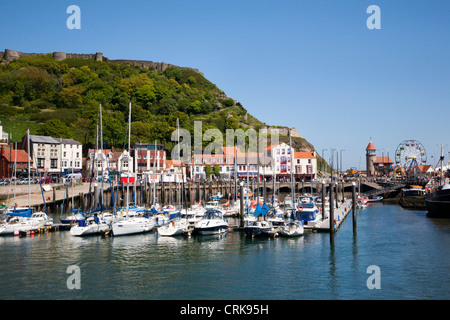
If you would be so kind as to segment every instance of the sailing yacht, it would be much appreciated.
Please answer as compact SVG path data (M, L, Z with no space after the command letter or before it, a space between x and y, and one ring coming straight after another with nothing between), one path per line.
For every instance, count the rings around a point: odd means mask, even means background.
M77 225L72 226L70 230L70 234L74 236L81 236L102 234L110 229L109 224L105 220L101 219L95 214L94 215L84 220L80 220Z
M118 217L118 220L113 222L111 226L112 232L114 236L118 236L127 235L152 231L155 226L155 219L152 217L145 217L139 216L138 212L129 210L129 187L131 181L127 180L127 187L126 208L125 217ZM129 107L128 142L128 156L130 153L131 148L130 146L131 124L131 101Z
M189 224L187 220L182 218L178 218L171 221L167 224L160 227L157 230L158 235L163 236L171 236L180 235L184 233L184 231L188 228Z

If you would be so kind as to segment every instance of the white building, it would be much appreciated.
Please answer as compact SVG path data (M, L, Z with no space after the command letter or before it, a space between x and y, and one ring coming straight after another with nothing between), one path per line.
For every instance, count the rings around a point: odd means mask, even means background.
M115 152L110 149L99 150L89 149L88 154L86 160L86 175L89 176L93 175L94 177L111 174L122 173L134 173L134 166L133 157L129 157L128 151L126 150L122 152Z
M78 141L71 139L56 138L55 140L59 141L60 145L60 154L61 170L64 174L69 173L73 170L75 172L81 172L82 168L82 145Z

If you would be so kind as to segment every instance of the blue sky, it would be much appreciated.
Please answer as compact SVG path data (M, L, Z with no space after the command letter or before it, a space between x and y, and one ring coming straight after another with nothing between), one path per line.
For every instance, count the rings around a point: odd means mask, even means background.
M109 59L138 59L164 62L198 69L229 96L241 102L249 112L267 124L294 127L321 153L326 148L325 159L329 158L329 148L343 149L343 168L355 166L365 170L365 149L371 137L381 156L382 149L393 158L399 142L409 139L416 139L424 145L428 156L428 163L436 163L440 152L440 143L445 142L445 156L450 149L450 0L425 1L335 0L278 1L232 0L225 1L205 0L123 1L41 0L37 1L10 1L2 4L0 14L0 50L11 49L27 52L55 52L88 53L103 52ZM70 30L66 27L67 7L73 4L81 8L81 30ZM381 12L381 30L370 30L366 27L367 9L371 5L379 5Z

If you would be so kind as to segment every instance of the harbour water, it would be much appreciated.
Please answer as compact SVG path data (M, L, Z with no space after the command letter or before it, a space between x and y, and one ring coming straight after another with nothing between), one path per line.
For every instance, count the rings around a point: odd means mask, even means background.
M334 238L334 244L330 244L330 235L326 233L307 233L298 238L250 239L240 232L233 232L220 236L203 236L171 238L158 237L155 232L123 237L103 237L97 236L82 238L72 237L67 230L20 238L11 236L0 238L0 299L81 299L85 300L96 299L106 300L117 299L182 300L266 300L379 299L383 300L400 299L431 299L446 300L450 298L450 220L429 218L424 211L406 210L394 205L384 205L380 203L357 212L357 235L352 232L352 216L348 216ZM71 276L70 266L78 266L80 289L69 289L68 281ZM374 273L367 269L371 266L377 266L379 271L377 280L381 288L369 289L368 280Z

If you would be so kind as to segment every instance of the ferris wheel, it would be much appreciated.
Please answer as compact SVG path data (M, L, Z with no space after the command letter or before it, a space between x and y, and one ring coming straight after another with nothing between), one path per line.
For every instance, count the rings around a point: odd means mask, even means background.
M419 141L415 140L405 140L399 144L396 150L396 156L395 158L396 164L401 165L406 171L410 171L413 168L418 165L424 165L426 162L426 152L424 147Z

